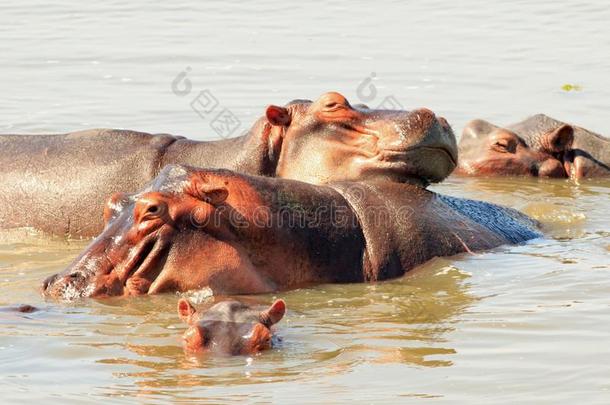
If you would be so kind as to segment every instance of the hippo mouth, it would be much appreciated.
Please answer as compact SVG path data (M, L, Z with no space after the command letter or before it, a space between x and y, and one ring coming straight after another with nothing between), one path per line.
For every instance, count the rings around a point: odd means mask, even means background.
M393 172L397 174L400 181L406 181L408 177L412 183L425 187L431 183L440 181L449 175L457 165L457 159L453 150L443 145L416 145L406 148L384 148L381 153L375 165L376 169L381 167L387 174Z
M408 152L427 150L434 151L443 153L451 162L454 166L457 166L457 158L452 152L449 148L442 146L418 146L420 147L415 147L407 149L407 153Z
M123 291L123 295L136 295L147 294L160 274L166 259L169 246L162 238L155 235L149 235L136 246L126 263L115 268L116 275L120 281ZM112 291L107 291L113 296Z
M423 151L439 152L443 155L455 166L457 165L457 158L452 150L447 147L443 146L412 146L407 148L401 149L384 149L384 154L391 159L387 159L389 160L404 161L408 157L415 153L419 153Z
M126 295L143 295L154 289L154 283L161 273L165 263L170 245L166 239L156 234L150 234L136 245L132 247L127 259L118 263L114 263L107 250L103 249L102 253L81 257L65 272L49 277L43 284L42 289L45 296L57 298L69 301L81 298Z
M161 247L161 245L158 238L153 235L149 235L136 246L126 263L121 266L117 266L115 270L124 285L129 278L144 275L152 267Z

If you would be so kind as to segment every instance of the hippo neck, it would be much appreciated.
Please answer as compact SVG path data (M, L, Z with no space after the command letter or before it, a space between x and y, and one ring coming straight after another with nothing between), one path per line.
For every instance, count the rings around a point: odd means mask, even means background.
M197 141L186 139L178 139L169 146L165 152L158 170L169 164L177 164L203 168L210 168L229 169L248 174L274 176L276 165L274 155L270 149L268 137L272 127L265 119L260 118L245 135L232 138L213 141Z
M398 174L386 174L370 175L361 180L370 184L397 183L404 184L410 186L414 186L423 189L427 188L431 184L425 179L420 177L414 176L406 176L402 173Z
M445 196L412 185L393 183L371 183L367 182L353 183L344 182L331 185L349 202L361 225L366 242L366 250L364 260L364 271L366 280L379 280L397 277L432 258L488 249L507 243L517 243L540 236L536 229L536 222L514 210L484 202Z

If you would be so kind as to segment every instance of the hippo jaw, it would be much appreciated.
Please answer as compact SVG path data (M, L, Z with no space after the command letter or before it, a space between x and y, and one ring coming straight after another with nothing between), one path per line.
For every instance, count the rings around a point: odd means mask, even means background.
M107 229L86 248L83 254L79 257L63 272L50 277L44 281L42 288L44 295L50 298L57 298L65 300L71 300L88 297L98 297L124 295L137 295L146 294L155 289L155 281L162 272L168 252L171 248L171 237L174 231L170 226L163 226L147 235L135 243L123 242L121 236L104 237L110 232L116 232L113 228Z
M155 290L155 283L162 270L167 254L171 247L170 236L174 230L168 227L146 237L132 249L127 261L123 262L112 269L106 274L97 274L92 284L96 286L90 295L97 296L126 295L141 295Z

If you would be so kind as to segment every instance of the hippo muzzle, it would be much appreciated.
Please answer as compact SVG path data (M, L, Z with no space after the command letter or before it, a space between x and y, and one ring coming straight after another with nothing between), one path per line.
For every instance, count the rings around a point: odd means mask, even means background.
M99 296L137 295L148 293L161 270L171 242L172 228L158 220L156 226L142 221L139 225L136 218L134 228L134 214L126 209L120 218L116 218L108 224L102 234L97 238L62 272L48 278L43 282L42 289L45 296L70 300L82 297Z

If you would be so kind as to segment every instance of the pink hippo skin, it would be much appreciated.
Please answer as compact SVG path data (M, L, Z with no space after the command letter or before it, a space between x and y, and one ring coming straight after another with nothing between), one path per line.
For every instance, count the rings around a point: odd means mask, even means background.
M525 176L580 179L585 178L610 176L610 140L580 127L567 124L544 115L538 114L518 123L503 128L482 120L474 120L468 123L463 131L459 146L458 166L454 173L459 175L478 176Z
M286 306L284 300L277 300L265 310L258 311L239 301L224 301L216 304L203 313L199 313L187 299L181 299L178 303L178 312L181 318L187 323L188 327L183 336L185 352L192 353L211 352L215 354L242 355L253 354L272 348L273 326L284 317Z

